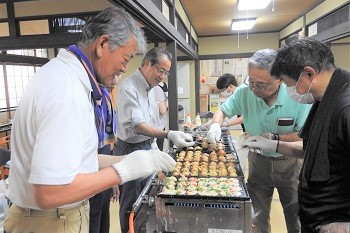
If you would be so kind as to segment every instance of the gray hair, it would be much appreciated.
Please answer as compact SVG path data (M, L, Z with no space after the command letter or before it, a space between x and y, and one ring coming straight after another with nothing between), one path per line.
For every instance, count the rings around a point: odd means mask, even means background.
M82 37L78 43L78 46L83 47L89 46L91 44L101 36L105 34L109 35L109 41L111 46L110 50L112 51L116 49L116 47L124 47L131 37L134 37L137 43L139 52L144 53L146 49L146 41L143 30L138 26L135 21L123 8L115 7L109 7L98 14L86 20L82 33Z
M160 62L164 55L165 56L171 61L172 61L172 55L169 51L164 48L158 47L154 47L146 53L142 61L142 66L144 66L146 60L150 60L152 66L153 65L160 63Z
M248 68L256 68L266 70L270 70L270 69L277 54L275 50L269 49L263 49L254 53L250 59L249 57L248 64Z
M279 49L275 60L273 65L270 70L271 75L278 77L285 75L297 81L299 77L305 66L309 66L320 72L334 69L336 68L333 54L329 46L323 43L312 38L303 38L299 39L292 43L284 46Z

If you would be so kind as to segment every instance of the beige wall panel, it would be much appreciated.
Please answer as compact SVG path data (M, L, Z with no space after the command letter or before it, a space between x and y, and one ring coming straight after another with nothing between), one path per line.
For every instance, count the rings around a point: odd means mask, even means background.
M20 21L20 34L23 35L36 35L45 34L49 34L49 29L48 20L33 20L31 21Z
M131 75L135 72L135 70L141 67L141 63L144 56L145 55L137 54L136 54L134 58L128 63L128 68L126 73L122 74L122 79Z
M168 5L164 2L164 0L162 2L162 11L163 15L167 18L168 21L170 21L169 18L170 13Z
M8 23L0 23L0 37L10 36L9 35L9 30Z
M49 59L53 59L55 56L55 50L52 48L48 48L48 57ZM59 49L58 50L59 52Z
M302 17L298 19L281 31L280 30L279 38L281 39L286 37L292 34L297 31L302 29L304 25L304 21L303 17Z
M190 29L191 25L189 20L179 0L175 0L175 6L176 10L188 31L190 31Z
M6 4L0 4L0 19L7 19L7 13Z
M41 15L60 14L69 13L84 12L99 11L113 5L106 0L58 0L60 1L54 0L39 0L37 1L14 2L15 10L16 17L21 17L37 15Z
M266 33L262 34L255 34L249 35L248 40L245 33L239 36L239 48L238 45L238 37L236 36L208 37L199 38L199 55L212 55L221 54L244 53L254 52L258 50L266 48L277 49L279 42L278 33Z
M136 54L136 56L132 59L131 60L128 64L128 68L126 73L122 74L122 79L131 75L135 72L135 70L141 67L141 63L144 56L144 54ZM154 47L154 45L153 43L149 43L148 42L146 51L148 51ZM159 46L160 47L165 47L165 45L160 43Z
M349 0L326 0L312 10L307 13L306 16L306 24L309 24L314 21L327 14L332 11L336 8L346 3L349 3Z
M195 80L195 62L193 61L189 61L190 75L190 86L189 90L191 90L190 93L190 113L192 117L196 116L196 112L195 99L195 85L196 87Z
M336 8L344 4L349 3L349 0L326 0L317 6L313 9L306 13L305 17L305 24L307 25L311 23L332 11ZM304 18L302 17L301 17L295 21L288 26L284 29L280 31L280 35L279 37L280 39L284 38L297 31L301 29L305 26L304 23Z
M350 37L349 37L333 42L331 45L331 49L334 55L335 61L336 66L344 69L350 71Z
M349 37L343 38L332 42L333 44L344 43L350 43L350 35Z
M196 42L198 43L198 37L193 27L191 25L191 35Z

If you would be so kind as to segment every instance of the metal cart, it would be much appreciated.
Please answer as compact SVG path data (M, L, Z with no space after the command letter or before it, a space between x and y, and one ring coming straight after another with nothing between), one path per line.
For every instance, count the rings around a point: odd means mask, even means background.
M158 179L155 173L148 182L135 204L133 209L135 213L134 228L136 233L232 233L250 233L252 225L252 210L251 201L245 183L243 176L237 177L239 185L242 189L242 195L238 197L205 196L197 195L190 196L182 195L165 195L161 193L163 183ZM238 157L232 142L231 136L224 133L222 137L226 153L233 153L236 161L239 167Z

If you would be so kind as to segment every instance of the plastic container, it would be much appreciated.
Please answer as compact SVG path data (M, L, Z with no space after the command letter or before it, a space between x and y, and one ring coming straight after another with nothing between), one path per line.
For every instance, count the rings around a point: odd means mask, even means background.
M198 112L195 118L195 124L196 126L200 126L202 124L201 119L199 114Z

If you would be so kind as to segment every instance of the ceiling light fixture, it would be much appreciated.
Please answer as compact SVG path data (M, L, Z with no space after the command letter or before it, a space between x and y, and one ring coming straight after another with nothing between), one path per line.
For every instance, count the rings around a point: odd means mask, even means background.
M232 22L232 30L238 31L241 30L247 30L251 29L254 25L256 21L256 18L248 18L244 19L240 19L234 20Z
M238 5L238 10L248 10L261 9L265 9L271 1L272 0L239 0Z

